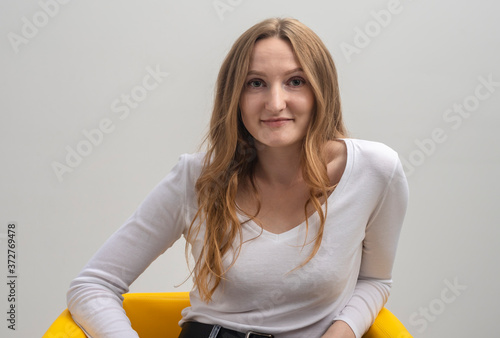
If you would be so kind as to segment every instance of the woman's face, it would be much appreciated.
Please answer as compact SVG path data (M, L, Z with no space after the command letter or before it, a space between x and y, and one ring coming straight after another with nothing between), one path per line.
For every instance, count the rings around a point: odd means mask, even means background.
M260 146L273 147L293 147L299 146L306 133L313 111L315 101L313 92L294 54L289 42L278 38L267 38L256 41L251 57L250 66L240 100L240 107L243 124Z

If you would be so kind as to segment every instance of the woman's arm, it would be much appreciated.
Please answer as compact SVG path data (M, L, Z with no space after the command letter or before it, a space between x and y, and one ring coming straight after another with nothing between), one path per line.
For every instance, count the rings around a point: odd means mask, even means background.
M123 299L122 294L128 292L130 286L133 282L151 263L180 237L185 229L186 160L184 156L177 166L157 185L120 229L113 234L92 258L76 278L72 281L67 296L68 307L74 319L86 332L90 337L115 337L120 338L137 337L137 333L133 330L122 306Z
M397 245L408 202L408 184L400 161L395 151L390 169L385 190L381 195L376 207L373 211L366 226L360 271L356 287L350 300L335 320L344 322L351 328L356 337L361 337L373 323L378 314L387 301L392 283L392 269L396 253Z
M328 330L321 338L355 338L355 334L351 328L346 322L342 321L337 321L332 324Z

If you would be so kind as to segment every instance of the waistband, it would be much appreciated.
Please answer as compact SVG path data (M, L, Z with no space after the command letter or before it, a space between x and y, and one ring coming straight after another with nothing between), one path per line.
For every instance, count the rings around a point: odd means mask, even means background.
M182 326L182 331L178 338L274 338L273 334L260 333L262 332L249 331L245 333L225 328L218 325L214 325L196 322L185 322Z

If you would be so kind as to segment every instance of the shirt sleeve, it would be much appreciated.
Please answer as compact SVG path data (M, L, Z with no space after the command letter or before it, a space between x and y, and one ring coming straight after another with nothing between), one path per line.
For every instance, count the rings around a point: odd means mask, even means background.
M127 293L131 284L151 263L177 240L183 233L186 227L186 155L183 155L179 162L165 178L152 190L138 208L129 218L105 243L97 252L79 274L71 283L67 295L68 308L77 324L82 328L89 337L125 338L138 337L137 333L133 330L122 306L123 299L122 294Z
M399 237L408 202L408 184L399 158L395 154L395 159L391 175L384 191L366 226L359 277L351 298L339 315L334 319L344 321L352 328L357 338L362 336L374 322L378 314L387 301L392 283L392 271Z

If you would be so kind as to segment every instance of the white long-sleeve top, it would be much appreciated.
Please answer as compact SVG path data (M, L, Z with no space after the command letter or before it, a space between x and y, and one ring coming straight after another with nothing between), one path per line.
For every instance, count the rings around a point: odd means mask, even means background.
M240 215L244 243L236 262L229 271L208 304L201 301L195 288L190 294L191 306L183 310L181 323L191 321L215 324L243 332L250 330L274 334L276 338L320 337L335 320L344 320L359 338L366 332L387 300L392 282L392 269L399 236L408 201L408 185L397 153L381 143L352 139L344 139L347 149L346 167L337 187L327 200L327 215L321 247L313 259L300 269L296 269L311 253L320 217L314 213L309 219L309 229L306 233L305 222L281 234L269 233L244 216ZM76 322L92 337L137 337L122 307L122 294L128 292L130 284L161 254L183 235L186 235L197 208L194 185L201 172L204 154L183 155L172 170L152 191L128 220L107 241L72 282L67 296L69 309ZM197 239L191 243L193 257L197 258L203 244L203 227Z

